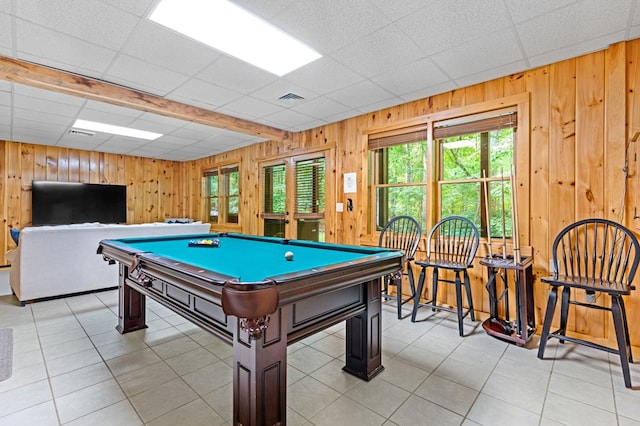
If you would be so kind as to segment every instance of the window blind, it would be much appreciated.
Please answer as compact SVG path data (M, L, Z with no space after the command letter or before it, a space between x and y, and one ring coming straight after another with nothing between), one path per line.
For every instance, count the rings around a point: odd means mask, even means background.
M434 139L442 139L475 133L479 133L513 127L517 127L517 113L515 108L507 108L496 110L478 114L450 119L434 123L433 135Z
M296 204L295 202L296 213L324 213L325 209L325 158L317 158L310 160L300 161L296 163Z

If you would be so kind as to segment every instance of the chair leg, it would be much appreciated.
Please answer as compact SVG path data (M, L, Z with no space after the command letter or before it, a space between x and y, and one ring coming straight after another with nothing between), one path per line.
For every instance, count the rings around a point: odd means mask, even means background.
M470 281L467 270L464 270L463 275L464 273L464 282L465 290L467 297L470 316L471 320L475 322L475 316L472 296L470 284Z
M415 322L418 309L420 306L420 298L422 294L423 290L424 283L425 277L425 269L427 268L422 267L421 272L419 276L417 289L414 295L414 299L411 320L411 322Z
M543 360L546 344L549 337L549 333L557 301L557 293L558 289L557 286L552 286L549 292L547 306L541 334L538 353L537 357Z
M460 336L464 337L463 322L464 314L463 316L462 295L462 284L460 278L460 272L455 272L455 284L456 296L457 312L459 331Z
M561 306L560 325L559 334L563 336L566 335L568 313L571 297L571 289L563 286L561 292ZM564 344L565 340L560 338L560 343Z
M626 321L623 317L623 313L624 309L621 305L621 296L616 296L612 295L611 299L611 307L616 335L620 360L622 368L625 385L625 387L632 388L629 367L630 348L627 343L627 330L625 330L625 323Z
M633 363L632 348L630 341L629 329L627 321L626 310L624 300L621 296L619 299L620 310L623 321L623 324L625 332L625 339L627 344L628 352L628 358L630 363Z
M437 291L439 279L439 273L438 268L434 267L432 277L432 297L431 301L432 305L432 311L435 312L436 310L435 305L436 307L437 297Z
M400 277L396 282L396 290L397 312L397 317L399 320L402 319L402 296L403 298L402 289L402 283L403 277L401 274Z

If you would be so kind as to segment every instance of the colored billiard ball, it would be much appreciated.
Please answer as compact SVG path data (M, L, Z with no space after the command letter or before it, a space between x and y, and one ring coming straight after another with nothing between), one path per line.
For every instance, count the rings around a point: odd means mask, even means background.
M284 256L287 261L289 261L293 260L294 254L293 252L289 251L287 251Z

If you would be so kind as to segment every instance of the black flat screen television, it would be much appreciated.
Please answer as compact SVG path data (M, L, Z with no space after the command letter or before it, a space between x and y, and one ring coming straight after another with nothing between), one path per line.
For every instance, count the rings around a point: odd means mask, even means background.
M126 185L93 184L65 182L41 181L32 181L32 226L47 225L56 225L91 222L112 223L126 223Z

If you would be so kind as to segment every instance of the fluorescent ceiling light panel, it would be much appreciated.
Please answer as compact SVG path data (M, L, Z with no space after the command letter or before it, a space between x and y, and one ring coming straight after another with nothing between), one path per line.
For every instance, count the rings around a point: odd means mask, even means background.
M233 56L277 75L282 76L321 57L321 55L277 28L226 0L162 0L148 19Z
M73 128L88 130L105 133L107 133L136 138L150 140L154 140L164 135L161 134L147 131L112 125L79 119L74 122Z

